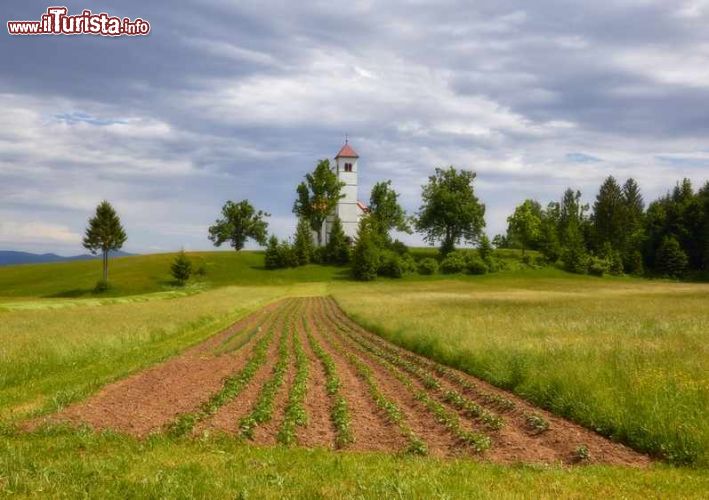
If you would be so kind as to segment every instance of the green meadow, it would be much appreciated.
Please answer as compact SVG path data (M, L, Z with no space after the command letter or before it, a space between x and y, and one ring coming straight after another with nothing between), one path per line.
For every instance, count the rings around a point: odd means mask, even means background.
M99 296L91 292L100 272L98 261L0 267L0 494L63 496L150 497L280 497L284 495L321 497L578 497L705 497L709 489L709 418L709 384L707 347L709 332L709 285L571 275L554 269L514 269L486 276L430 277L415 276L363 284L349 281L345 268L317 266L271 271L264 270L262 253L208 252L190 255L207 271L184 289L176 288L169 279L170 254L120 258L111 261L112 290ZM204 339L248 313L286 295L332 295L352 318L396 343L469 372L620 441L660 458L657 465L639 471L607 466L576 467L500 466L466 460L442 461L435 459L275 448L258 448L219 438L192 441L155 438L144 441L106 433L54 428L24 434L18 427L23 419L51 412L91 394L105 384L167 358Z

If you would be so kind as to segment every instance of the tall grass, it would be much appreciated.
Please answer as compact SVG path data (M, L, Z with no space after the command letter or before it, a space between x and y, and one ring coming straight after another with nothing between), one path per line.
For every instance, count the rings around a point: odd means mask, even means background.
M311 450L281 447L264 448L245 445L228 438L174 441L157 437L143 442L121 436L54 430L27 436L5 435L0 437L0 496L36 497L149 498L486 498L703 498L709 486L709 477L699 471L671 468L666 466L647 469L593 466L566 469L557 467L507 467L467 460L444 460L376 453L334 453L324 449Z
M358 321L400 345L490 381L613 438L677 464L709 465L709 355L709 286L628 280L605 280L551 275L543 279L514 275L463 282L398 283L386 282L364 286L344 284L335 288L335 297L345 310Z

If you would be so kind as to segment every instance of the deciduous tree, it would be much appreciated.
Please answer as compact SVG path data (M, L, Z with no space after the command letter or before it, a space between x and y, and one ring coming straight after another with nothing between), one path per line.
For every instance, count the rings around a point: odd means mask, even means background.
M475 195L473 184L476 175L473 171L458 170L451 166L446 169L437 168L434 175L430 176L427 184L422 187L422 197L423 203L420 208L416 222L416 229L424 234L424 238L428 243L441 242L441 253L446 254L454 250L455 245L463 241L469 243L475 243L479 238L485 225L484 215L485 207Z
M317 233L318 246L322 246L322 227L327 217L332 213L338 202L344 195L340 194L344 183L339 181L336 174L331 170L329 160L322 160L317 165L314 171L305 176L305 181L300 183L297 188L297 198L294 204L293 211L298 217L308 220L312 229Z
M269 214L261 210L257 211L248 200L243 200L237 203L228 200L222 208L222 217L216 220L214 225L209 227L209 239L218 247L227 241L237 251L241 250L249 238L254 240L260 245L266 245L268 223L264 220Z

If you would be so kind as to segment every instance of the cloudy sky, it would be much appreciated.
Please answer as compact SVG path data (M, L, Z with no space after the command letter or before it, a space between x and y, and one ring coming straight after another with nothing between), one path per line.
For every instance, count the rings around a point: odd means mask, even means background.
M421 185L436 166L452 165L477 171L476 191L486 206L489 235L504 231L506 215L526 196L545 202L559 198L566 186L580 189L591 202L604 176L636 177L648 201L662 194L680 178L689 177L698 185L709 178L709 0L538 1L416 1L412 2L187 0L165 2L84 0L64 2L73 14L84 9L151 21L152 33L146 37L107 38L88 36L0 37L0 249L81 253L80 238L87 219L100 199L109 199L120 212L129 235L126 251L149 252L210 248L206 230L225 200L246 198L271 213L271 230L285 238L295 226L291 210L296 184L318 159L334 156L347 133L360 156L360 198L366 200L372 183L391 178L407 210L417 210ZM2 0L1 21L38 18L50 3L30 0Z

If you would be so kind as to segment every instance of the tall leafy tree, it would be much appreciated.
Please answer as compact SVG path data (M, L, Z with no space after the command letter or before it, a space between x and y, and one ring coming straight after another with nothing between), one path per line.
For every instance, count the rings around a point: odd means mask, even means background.
M378 182L373 186L370 197L369 212L374 225L383 240L389 242L390 238L389 234L391 230L396 230L404 232L411 233L411 228L405 211L398 202L399 195L392 187L391 180L383 182Z
M508 235L512 240L520 243L522 250L522 254L524 257L526 249L536 244L540 236L541 226L541 218L542 212L540 204L536 200L527 199L515 209L514 213L507 219L508 225Z
M305 180L297 186L297 197L292 211L299 217L306 219L317 235L318 246L322 246L322 228L326 219L333 211L340 199L344 196L341 192L344 183L339 181L330 166L329 160L322 160L317 165L313 172L306 174Z
M248 200L243 200L237 203L228 200L222 208L221 218L217 219L213 225L209 227L209 239L218 247L227 241L237 251L242 250L248 238L252 239L260 245L266 245L268 224L265 220L270 214L254 208Z
M416 222L416 229L423 233L426 241L432 244L436 242L441 242L441 253L446 254L454 250L456 244L462 241L472 243L477 242L485 225L484 215L485 207L475 195L473 184L476 175L473 171L458 170L451 166L446 169L436 168L434 175L430 176L427 184L422 187L422 197L423 203L420 208Z
M102 264L103 274L102 280L105 285L108 281L108 268L109 252L119 250L127 240L127 236L118 215L110 203L104 200L98 205L94 216L89 219L82 245L95 255L101 252L102 256Z

